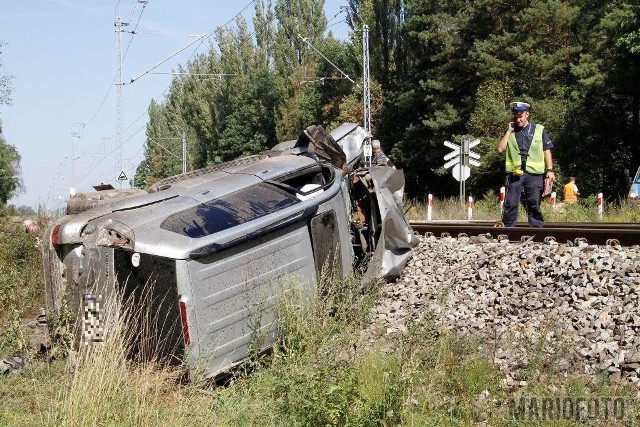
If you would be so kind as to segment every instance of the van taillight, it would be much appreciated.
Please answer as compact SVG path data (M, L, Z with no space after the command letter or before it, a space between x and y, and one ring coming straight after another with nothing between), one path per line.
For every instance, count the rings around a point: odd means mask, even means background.
M59 237L60 225L56 225L52 231L51 238L51 244L55 246L59 244Z
M181 300L180 299L179 305L182 325L182 329L184 341L186 345L190 345L190 340L189 327L187 319L187 310L185 301Z

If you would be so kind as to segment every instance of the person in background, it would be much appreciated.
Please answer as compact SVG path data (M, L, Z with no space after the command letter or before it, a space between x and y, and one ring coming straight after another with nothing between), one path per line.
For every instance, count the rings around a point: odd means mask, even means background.
M564 202L572 204L577 202L579 194L578 188L576 184L576 177L569 177L569 182L563 186L563 196Z
M376 139L371 141L372 151L372 157L371 162L372 166L378 165L383 166L387 166L395 168L394 164L388 158L382 150L381 147L380 141Z
M506 152L505 159L505 170L507 177L506 185L507 189L502 220L505 227L512 227L516 224L521 195L524 191L529 227L543 227L544 223L543 215L539 205L544 185L545 177L555 182L555 176L553 171L552 154L553 145L543 125L529 121L531 106L525 102L519 101L510 103L510 108L513 115L513 121L509 122L507 130L500 140L497 148L500 153Z

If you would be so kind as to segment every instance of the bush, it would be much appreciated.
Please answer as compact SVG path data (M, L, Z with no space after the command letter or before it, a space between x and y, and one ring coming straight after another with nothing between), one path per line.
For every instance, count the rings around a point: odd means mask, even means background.
M34 315L36 309L43 305L43 293L42 258L39 246L39 235L30 233L26 233L23 225L9 218L0 218L0 355L10 354L28 357L27 333L22 324L23 317L27 315Z

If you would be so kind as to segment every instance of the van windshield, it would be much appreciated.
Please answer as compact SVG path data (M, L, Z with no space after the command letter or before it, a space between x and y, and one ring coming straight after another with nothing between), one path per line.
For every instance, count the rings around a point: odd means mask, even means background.
M193 238L199 238L219 232L259 218L293 205L300 202L294 195L268 184L259 184L237 191L173 214L164 220L159 227L163 229Z

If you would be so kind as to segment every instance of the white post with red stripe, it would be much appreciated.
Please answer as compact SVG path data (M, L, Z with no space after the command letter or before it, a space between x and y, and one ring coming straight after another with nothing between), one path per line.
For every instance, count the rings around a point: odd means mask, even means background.
M432 220L432 208L433 198L432 194L428 194L428 198L427 215L427 220L430 221Z
M468 204L467 219L470 220L472 219L473 213L473 207L474 205L472 196L469 196L468 200Z
M550 202L552 206L555 206L556 204L556 199L557 195L555 191L552 191L550 197Z
M503 208L505 200L505 196L506 190L504 186L503 185L500 189L499 200L501 212L503 209Z
M597 204L597 208L598 214L601 218L603 215L603 193L598 193Z

